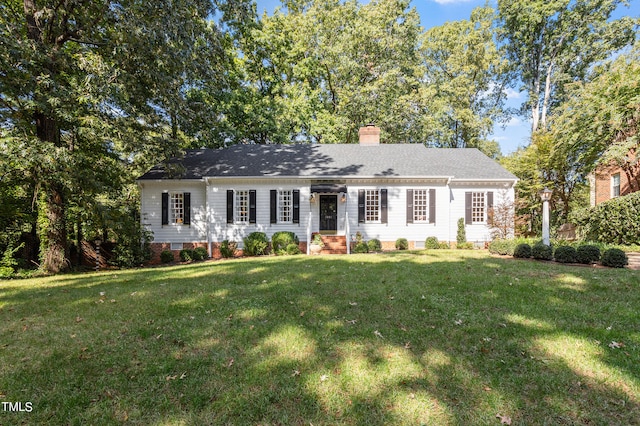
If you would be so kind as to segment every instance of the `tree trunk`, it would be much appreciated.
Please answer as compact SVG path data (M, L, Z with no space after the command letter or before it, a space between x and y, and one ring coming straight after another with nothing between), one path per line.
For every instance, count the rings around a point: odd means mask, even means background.
M56 273L69 269L69 264L67 250L67 232L65 218L65 205L63 192L61 184L54 182L47 185L46 204L46 214L48 221L47 234L47 243L46 250L43 257L43 268L50 273Z

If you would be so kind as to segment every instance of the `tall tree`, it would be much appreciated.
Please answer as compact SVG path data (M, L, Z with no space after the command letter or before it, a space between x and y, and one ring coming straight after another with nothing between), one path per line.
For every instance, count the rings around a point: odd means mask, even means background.
M501 38L506 45L508 58L513 65L516 76L522 83L528 94L528 101L523 107L522 113L531 116L533 132L547 128L547 118L551 110L566 99L564 85L571 81L584 79L593 65L634 41L637 19L626 17L615 20L610 19L617 7L628 4L626 0L498 0L499 21L502 27Z
M185 100L188 89L216 75L212 70L230 27L225 24L238 22L246 9L246 3L177 0L149 2L138 0L103 2L72 0L63 1L7 0L0 7L0 36L3 42L0 48L0 120L4 129L2 140L18 172L31 172L40 196L43 217L41 235L44 241L43 268L55 273L68 267L66 214L71 200L121 182L117 177L122 170L121 164L132 162L145 167L180 147L180 124L188 110Z
M505 120L507 116L504 106L505 97L504 92L508 81L507 63L501 56L494 39L494 10L488 6L474 9L469 20L454 21L428 30L424 35L421 49L423 62L425 67L425 83L434 91L429 113L437 121L429 127L427 139L435 146L452 147L478 147L488 150L491 146L486 139L492 130L495 122Z
M419 74L416 48L420 31L418 15L407 0L377 0L364 5L354 0L343 2L336 0L317 0L313 1L291 1L286 3L286 10L278 10L271 16L263 16L260 27L254 31L241 51L248 84L246 92L259 108L244 111L258 127L272 130L268 141L257 135L250 139L259 142L274 142L312 140L328 143L348 143L356 141L358 127L372 121L382 128L386 142L417 141L411 132L413 119L418 115L417 109L422 108L418 101Z
M571 153L581 166L581 172L584 176L599 165L614 165L622 168L633 190L640 190L640 46L595 69L595 77L588 81L577 82L567 87L570 98L562 106L552 121L552 132L557 148Z

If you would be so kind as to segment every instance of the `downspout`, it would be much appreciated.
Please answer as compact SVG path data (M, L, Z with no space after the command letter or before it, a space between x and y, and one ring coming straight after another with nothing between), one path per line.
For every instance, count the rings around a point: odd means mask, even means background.
M205 178L205 200L206 212L205 217L206 223L207 249L209 258L212 258L213 251L212 246L211 231L210 233L211 226L210 222L211 220L211 216L209 198L209 191L210 187L208 178Z
M451 205L452 201L450 184L452 179L450 176L447 180L446 185L449 200L448 205L448 239L449 247L451 247L451 241L452 243L451 236Z

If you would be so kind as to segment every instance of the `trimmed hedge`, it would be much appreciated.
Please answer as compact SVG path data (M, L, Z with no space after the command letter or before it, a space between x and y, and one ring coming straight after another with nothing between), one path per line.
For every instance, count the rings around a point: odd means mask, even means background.
M406 238L398 238L395 243L395 246L397 250L407 250L409 246L408 241Z
M585 240L594 241L612 244L631 245L640 243L640 192L635 192L624 196L615 198L604 202L592 208L584 210L577 214L575 218L579 227L579 230Z
M628 258L625 252L620 249L612 248L604 251L602 255L601 262L603 266L618 268L622 268L628 264Z
M552 247L541 242L537 242L539 243L534 244L532 248L532 258L540 260L553 260L553 249Z
M561 246L555 249L554 256L555 262L564 263L577 263L577 254L576 249L570 246Z
M160 254L160 258L162 263L169 263L174 261L175 259L173 252L169 250L163 250Z
M425 248L428 249L438 249L440 248L439 243L437 237L431 236L429 237L427 237L425 241Z
M532 254L532 249L530 245L526 243L521 243L516 246L513 253L513 257L518 258L530 258Z
M203 260L208 258L208 252L206 248L202 247L197 247L193 250L193 254L194 260Z
M584 264L592 264L597 262L600 260L601 254L600 248L594 245L580 245L576 250L576 258L577 262Z

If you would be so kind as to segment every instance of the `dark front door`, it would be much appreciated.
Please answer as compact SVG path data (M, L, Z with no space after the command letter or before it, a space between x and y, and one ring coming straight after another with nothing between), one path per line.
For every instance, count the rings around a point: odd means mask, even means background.
M320 222L319 230L322 231L333 232L333 233L337 232L337 195L320 195L320 202L319 206Z

